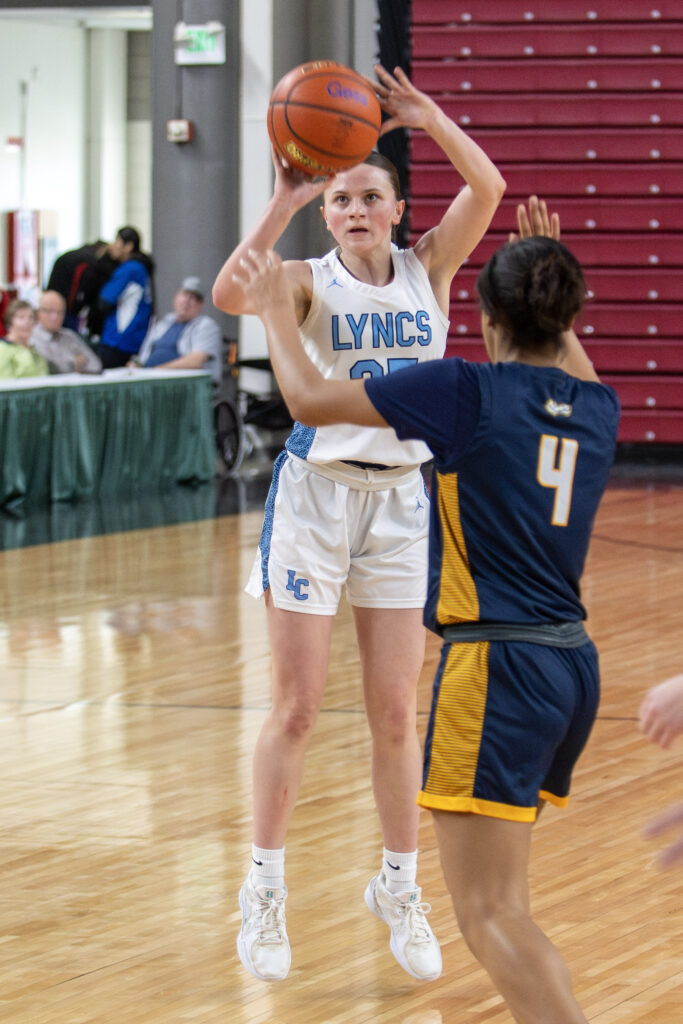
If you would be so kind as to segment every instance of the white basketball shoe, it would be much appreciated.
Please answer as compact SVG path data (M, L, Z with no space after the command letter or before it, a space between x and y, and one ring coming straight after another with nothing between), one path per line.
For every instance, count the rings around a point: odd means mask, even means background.
M442 969L442 959L439 945L425 917L431 909L429 904L421 902L421 888L395 894L387 891L383 873L370 880L365 893L365 901L369 909L387 923L391 930L390 948L400 966L414 978L425 981L434 980L440 976Z
M285 901L288 888L271 888L253 885L248 876L240 889L239 898L242 915L242 926L237 939L238 954L244 967L257 978L268 981L283 980L288 974L291 964L291 952L285 924Z

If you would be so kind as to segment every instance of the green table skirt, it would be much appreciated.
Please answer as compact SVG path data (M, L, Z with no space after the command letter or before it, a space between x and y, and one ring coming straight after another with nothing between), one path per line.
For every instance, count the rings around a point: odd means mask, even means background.
M215 466L211 378L201 374L186 376L91 382L80 385L53 385L0 390L0 507L11 508L19 504L77 500L88 497L161 491L178 484L194 484L214 478Z

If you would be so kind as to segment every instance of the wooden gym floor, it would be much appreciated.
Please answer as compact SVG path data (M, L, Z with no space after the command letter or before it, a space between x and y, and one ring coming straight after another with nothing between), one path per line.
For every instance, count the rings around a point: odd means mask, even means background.
M263 607L241 593L259 533L261 515L237 502L233 514L159 526L91 536L0 551L0 647L0 776L3 794L0 824L0 1019L5 1024L358 1024L501 1024L512 1020L458 933L441 877L429 815L422 817L420 879L445 956L442 979L424 986L398 968L388 949L388 929L364 907L363 888L378 866L381 840L368 781L369 736L362 705L351 618L345 605L336 622L328 687L287 845L288 923L294 961L289 980L271 986L244 973L236 956L237 894L249 860L251 751L268 702L269 657ZM590 632L601 650L603 698L599 719L578 770L568 810L547 809L535 832L532 868L534 914L567 958L584 1011L592 1024L679 1024L683 1019L683 868L662 873L651 863L660 843L642 839L642 825L656 810L683 798L683 743L666 753L642 740L635 723L645 688L683 668L683 480L662 480L646 473L631 479L614 477L599 513L584 582ZM420 732L424 734L438 643L431 637L420 687ZM334 890L323 883L331 869L340 875Z

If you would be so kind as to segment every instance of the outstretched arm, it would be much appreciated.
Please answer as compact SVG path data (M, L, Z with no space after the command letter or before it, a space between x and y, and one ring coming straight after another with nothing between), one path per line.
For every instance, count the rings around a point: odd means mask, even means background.
M683 731L683 674L673 676L651 688L647 693L639 710L639 727L645 736L665 749L669 749L675 740ZM668 867L683 860L683 804L676 804L646 825L645 834L650 837L656 837L678 827L679 837L660 853L657 859L658 864L663 867Z
M324 378L305 353L300 338L295 318L294 300L285 275L285 268L279 255L271 250L264 253L249 250L239 260L239 269L234 276L253 310L261 319L266 330L271 365L291 415L307 426L318 426L341 422L369 426L387 426L386 422L375 409L367 396L363 380L345 381Z
M315 181L285 164L273 151L272 156L275 172L275 181L273 194L257 223L233 251L219 272L212 288L212 298L215 306L227 313L238 315L256 312L235 274L239 269L241 260L251 249L260 251L272 249L285 230L296 212L321 193L329 182L325 179ZM287 271L296 302L301 302L302 264L290 263Z
M528 201L528 212L524 204L519 204L517 208L518 235L510 234L510 241L515 242L519 238L523 239L538 235L560 240L560 222L557 212L549 216L546 203L533 194ZM571 376L587 381L599 382L599 378L587 354L574 330L570 329L562 334L565 350L565 355L561 364L561 369Z
M646 825L645 834L649 837L656 837L678 826L679 830L679 837L658 855L657 862L661 867L668 867L683 860L683 804L678 804L673 806Z
M375 68L378 82L374 84L383 109L389 116L380 129L382 135L401 126L425 131L442 150L465 183L448 207L439 224L422 236L414 248L427 271L433 290L444 313L448 314L450 284L457 269L472 252L487 230L505 190L505 181L496 167L479 146L447 116L434 100L414 87L402 69L397 67L391 75L380 63Z

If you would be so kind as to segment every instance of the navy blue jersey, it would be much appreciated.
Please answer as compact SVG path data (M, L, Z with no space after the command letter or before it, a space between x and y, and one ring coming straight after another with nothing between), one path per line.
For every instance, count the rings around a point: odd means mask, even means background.
M539 624L585 619L579 585L595 516L615 454L619 414L619 402L613 389L599 383L582 381L560 370L513 362L480 365L453 358L365 382L369 399L400 437L424 439L434 454L431 506L429 583L424 623L435 632L462 622Z

